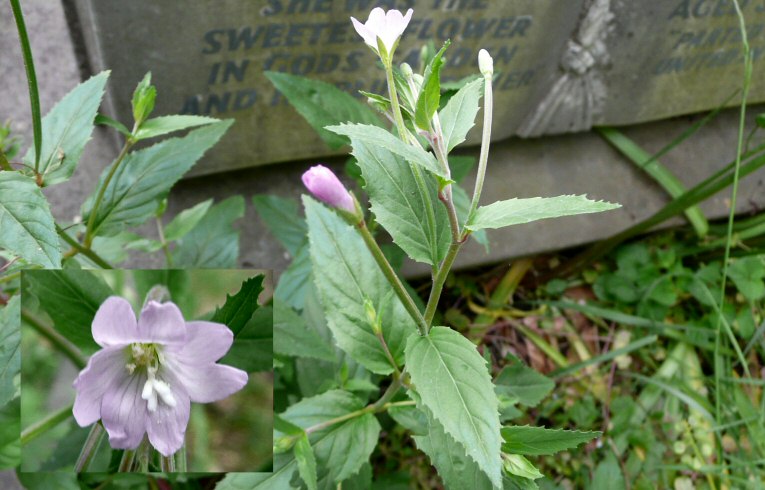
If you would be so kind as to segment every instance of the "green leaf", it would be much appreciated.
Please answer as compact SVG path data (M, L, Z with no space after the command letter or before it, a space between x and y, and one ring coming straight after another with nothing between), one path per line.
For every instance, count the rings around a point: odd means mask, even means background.
M268 473L227 473L223 479L217 483L214 490L268 490L276 488L288 489L293 488L290 484L291 473L289 474L282 472L270 472ZM275 457L275 460L279 458Z
M77 86L59 101L42 120L42 133L43 137L38 172L44 175L44 184L51 185L68 180L73 173L84 149L91 136L94 126L94 121L104 93L104 88L110 72L102 72ZM30 147L23 160L25 164L34 167L35 158L34 149Z
M86 270L72 269L62 270L33 270L24 272L23 279L38 300L40 307L53 321L55 329L75 345L87 353L100 349L92 338L91 327L96 311L107 298L114 294L110 287L98 276Z
M80 490L80 486L77 482L77 474L72 472L68 473L62 472L17 472L18 479L26 490L48 490L54 488L58 490Z
M194 115L170 115L153 118L145 121L141 125L135 136L136 141L143 140L167 134L173 132L218 122L219 120L214 118Z
M465 85L453 96L450 99L439 115L440 120L445 143L446 143L447 153L466 139L466 135L474 125L476 116L478 112L482 88L484 82L482 77Z
M111 127L119 132L125 136L131 136L131 132L125 125L120 122L105 115L98 113L94 120L94 124L98 125L102 125Z
M296 256L299 250L306 242L307 227L304 219L298 215L298 204L296 200L265 194L253 196L253 203L257 212L269 230L289 253L292 257Z
M15 395L17 390L14 383L14 379L20 371L20 300L18 295L13 297L8 301L7 305L0 310L0 407L6 405Z
M540 478L544 476L534 465L523 456L515 454L503 454L504 467L507 472L513 475L532 480Z
M382 320L383 335L393 357L399 365L403 364L405 338L417 328L397 297L393 296L392 289L358 233L336 213L309 197L304 197L315 283L331 329L339 347L350 355L354 360L373 372L380 374L390 374L393 369L379 340L373 331L365 312L364 305L365 299L371 301Z
M468 222L467 228L472 231L489 228L494 229L549 218L599 212L619 208L620 205L602 201L592 201L583 196L566 195L549 198L538 197L523 199L516 198L497 202L486 206L479 207L472 219Z
M371 147L381 147L403 158L409 162L418 165L446 181L451 181L440 166L434 155L421 147L407 144L388 131L380 127L358 124L342 124L335 126L328 126L326 129L338 134L344 135L355 141L365 143Z
M445 207L438 202L437 193L437 185L429 175L423 175L419 171L420 179L424 189L418 185L417 170L384 147L370 144L352 137L353 153L360 165L373 212L377 221L389 232L394 242L414 260L432 265L438 265L445 256L451 240L449 222ZM428 217L428 208L434 213L435 221L431 223Z
M608 452L605 456L604 460L597 465L593 479L589 488L594 490L604 488L616 490L621 490L626 489L625 481L620 466L613 453Z
M308 490L318 490L317 473L317 465L315 455L306 434L299 438L294 448L294 453L301 479L305 482Z
M236 336L250 320L255 312L259 307L258 298L263 290L264 275L258 275L244 281L239 291L233 295L227 295L226 300L223 306L216 309L210 321L225 324Z
M511 426L500 429L504 440L502 451L514 454L538 456L539 455L551 455L560 451L574 448L583 443L599 437L603 433L590 431L585 432L579 431L571 431L528 426Z
M93 230L95 234L108 235L116 234L127 226L137 226L153 216L173 185L219 140L232 123L232 120L226 120L192 131L186 137L168 139L145 149L128 154L113 176L107 187L97 213ZM83 203L83 221L88 222L97 191ZM102 186L111 170L111 166L101 174L98 187Z
M296 357L305 357L323 360L330 362L335 362L335 353L331 346L314 330L308 327L304 319L293 310L280 301L274 301L274 343L273 348L275 353Z
M184 210L175 216L170 223L165 226L164 231L166 241L176 241L182 238L196 226L204 217L213 203L213 199L209 199L189 208Z
M274 292L274 298L279 300L296 309L303 309L305 302L307 292L312 283L311 275L312 273L312 266L309 251L309 246L306 242L297 252L289 266L280 274L279 281Z
M21 462L20 425L20 396L16 398L0 407L0 470L8 469L19 466Z
M428 455L432 464L436 469L445 486L449 490L460 490L464 489L479 490L491 490L495 488L488 476L484 473L475 461L468 457L464 446L456 442L450 435L445 432L443 426L426 409L427 429L425 435L418 435L412 436L418 448Z
M440 71L444 63L443 54L451 42L447 41L431 60L424 72L422 86L417 101L415 111L415 122L418 127L426 131L430 129L431 121L434 115L439 108L440 102Z
M529 407L534 407L546 396L552 391L555 386L554 381L520 362L521 361L517 361L511 365L505 366L494 381L496 393L517 398L518 402Z
M471 342L457 332L446 327L433 327L427 336L410 335L406 348L406 365L423 405L430 410L434 417L443 427L445 432L466 448L468 456L474 460L495 486L501 486L500 427L497 398L487 369L486 362Z
M31 263L47 268L61 268L61 255L59 241L47 200L31 177L27 177L16 172L2 171L0 175L0 231L0 246Z
M378 126L382 125L380 120L373 110L349 94L330 84L320 81L283 73L267 71L265 75L281 93L285 95L291 104L317 132L323 141L332 149L337 149L349 143L347 139L325 129L326 126L347 122L360 123Z
M370 456L377 444L381 427L371 411L309 433L309 441L315 455L317 466L318 488L336 488L336 483L349 478L357 473ZM331 390L317 396L304 399L288 408L281 416L286 420L304 429L359 411L364 408L364 401L349 393L339 390ZM297 465L294 459L286 461L279 469L274 463L274 472L294 472ZM276 430L273 437L277 438L282 435Z
M228 353L221 359L221 363L233 366L249 372L268 371L273 368L273 311L270 305L258 308L251 318L235 336L232 346Z
M389 408L387 413L400 425L410 431L416 436L427 436L429 429L429 420L424 411L414 406L394 406Z
M205 216L199 222L185 237L178 241L177 245L172 254L174 266L189 268L235 268L239 254L239 231L233 227L233 223L244 215L245 207L243 196L233 196L211 207Z
M744 297L750 301L756 301L765 297L765 265L760 255L735 259L729 266L727 274L736 286L738 290Z

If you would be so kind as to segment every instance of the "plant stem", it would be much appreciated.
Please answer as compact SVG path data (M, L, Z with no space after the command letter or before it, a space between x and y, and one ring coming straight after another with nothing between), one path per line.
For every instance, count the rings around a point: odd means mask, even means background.
M79 456L74 468L76 473L80 473L87 470L95 455L104 433L104 429L101 423L99 421L93 425Z
M49 430L53 428L65 420L72 415L72 404L49 415L45 418L33 424L24 430L22 432L20 438L22 446L27 444Z
M175 462L174 455L169 456L160 456L160 467L161 471L168 473L173 473L177 472Z
M461 242L453 242L450 247L433 281L433 283L424 315L425 321L429 328L433 320L439 299L446 279L461 246Z
M77 252L82 254L92 260L95 264L104 269L113 269L114 267L87 246L83 246L67 234L66 231L61 228L60 225L56 224L56 230L60 237L68 244L74 248Z
M145 435L142 441L136 451L138 463L137 464L139 471L143 473L147 473L149 469L149 445L148 440Z
M383 334L381 330L380 330L375 333L382 346L386 357L394 369L394 376L399 377L401 374L398 366L384 338Z
M177 471L183 473L187 472L187 455L186 446L187 445L183 444L180 450L175 453Z
M15 272L2 277L0 277L0 284L6 283L11 281L19 277L20 277L21 273L20 270L19 272Z
M385 257L382 251L367 227L365 221L361 221L356 227L359 231L365 243L399 298L407 311L417 324L419 332L423 335L427 333L427 324L417 307L390 264Z
M10 0L11 7L13 12L16 23L20 41L27 78L30 101L33 128L35 155L34 169L35 175L39 178L39 164L41 156L42 135L41 124L41 114L38 87L33 57L22 10L20 6L19 0Z
M135 460L136 454L136 450L124 450L122 458L120 464L118 468L118 472L128 472L132 471L133 464Z
M487 74L483 76L485 81L484 100L484 114L482 140L476 180L469 213L466 220L466 224L470 222L478 206L484 182L488 159L491 136L493 113L492 74Z
M485 326L494 320L494 317L488 313L488 311L502 308L509 302L514 292L525 275L532 266L533 262L531 258L526 258L514 261L493 292L486 307L487 312L482 313L475 319L474 323L478 326Z
M99 207L104 197L106 190L121 164L124 160L133 144L132 138L128 137L125 142L120 153L111 168L100 188L96 198L90 211L90 215L87 224L84 241L84 247L89 250L92 243L94 228Z
M32 327L41 335L53 344L53 346L68 358L78 369L82 369L86 366L87 361L77 347L75 346L67 339L51 327L38 318L27 309L22 308L21 313L21 317L24 322Z
M158 236L166 259L166 264L167 268L172 269L173 265L172 257L170 253L168 242L166 240L164 232L164 228L160 216L155 217L158 232Z

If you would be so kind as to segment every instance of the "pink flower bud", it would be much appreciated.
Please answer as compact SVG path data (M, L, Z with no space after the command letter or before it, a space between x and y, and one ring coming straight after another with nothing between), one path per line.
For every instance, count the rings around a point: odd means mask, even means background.
M302 175L302 180L307 189L316 197L320 200L332 206L346 211L352 213L356 212L354 201L351 195L332 171L323 165L317 165L312 167Z

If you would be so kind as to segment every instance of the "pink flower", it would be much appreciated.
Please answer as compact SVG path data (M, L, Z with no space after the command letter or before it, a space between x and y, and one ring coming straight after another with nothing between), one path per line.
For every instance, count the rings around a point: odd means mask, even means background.
M352 213L356 212L353 198L349 192L343 185L332 171L323 165L317 165L312 167L302 175L302 180L307 189L315 196L322 201L332 206Z
M411 8L407 11L406 15L402 15L400 11L391 8L387 13L381 8L377 7L372 10L366 23L363 24L356 19L351 17L352 22L358 34L364 39L365 43L377 52L378 48L377 38L380 38L388 53L391 54L398 40L401 36L410 22L413 12Z
M76 394L73 413L78 425L85 427L101 419L108 434L111 447L119 449L136 449L146 433L151 444L164 456L170 456L183 445L190 412L190 402L208 403L225 398L239 390L246 384L248 377L244 371L216 363L231 347L234 335L224 324L202 321L186 322L176 304L148 301L137 321L131 306L124 298L112 296L99 307L92 324L93 339L103 348L92 356L74 383Z

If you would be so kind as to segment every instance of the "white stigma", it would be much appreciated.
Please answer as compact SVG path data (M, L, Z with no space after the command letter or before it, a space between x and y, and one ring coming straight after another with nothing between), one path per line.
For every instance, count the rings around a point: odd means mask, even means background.
M147 407L150 412L155 412L158 406L158 399L170 407L176 407L176 401L168 384L161 380L156 379L156 367L150 367L147 371L148 375L148 378L144 385L141 397L147 401Z

